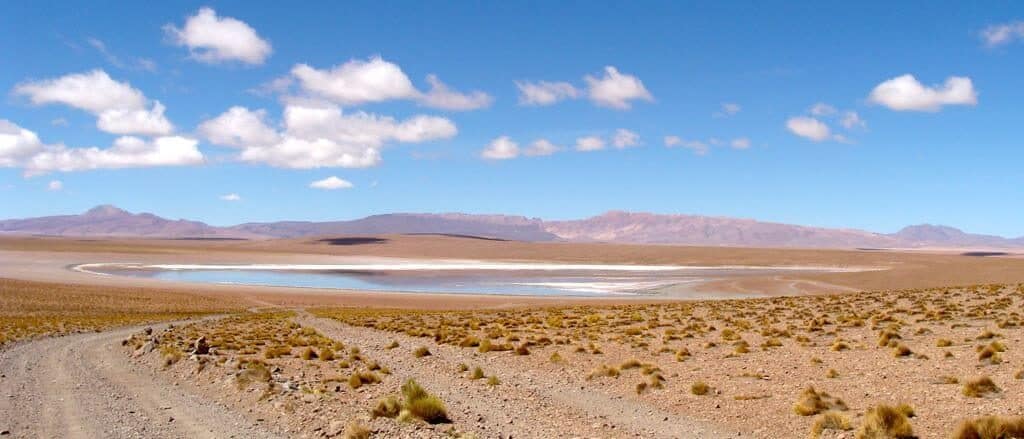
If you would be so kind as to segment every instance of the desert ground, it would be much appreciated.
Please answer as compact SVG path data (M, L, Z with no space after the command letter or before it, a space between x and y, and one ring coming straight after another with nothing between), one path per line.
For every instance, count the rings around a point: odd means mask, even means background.
M0 434L16 437L532 437L979 438L1024 437L1024 354L1021 350L1024 259L1016 255L975 256L952 250L807 250L514 242L442 236L382 236L371 239L205 240L80 239L0 236ZM77 264L103 262L164 263L330 263L354 258L411 258L635 264L873 267L870 271L788 274L714 281L695 286L698 301L667 296L547 297L382 292L180 283L119 276L103 276L71 270Z

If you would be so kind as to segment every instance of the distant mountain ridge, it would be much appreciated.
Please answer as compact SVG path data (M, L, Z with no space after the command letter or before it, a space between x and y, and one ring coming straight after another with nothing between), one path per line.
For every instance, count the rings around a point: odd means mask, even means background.
M0 233L66 236L94 236L168 238L234 238L257 239L349 235L416 234L460 235L523 241L551 241L671 244L714 246L839 248L954 247L1024 248L1024 237L1010 239L991 235L971 234L952 227L926 224L905 227L896 233L886 234L854 229L832 229L725 217L614 211L581 220L553 221L509 215L479 215L455 213L434 214L400 213L375 215L355 220L322 222L288 221L243 224L227 227L211 226L202 222L185 220L170 220L148 213L134 214L111 205L102 205L79 215L65 215L23 219L0 220Z

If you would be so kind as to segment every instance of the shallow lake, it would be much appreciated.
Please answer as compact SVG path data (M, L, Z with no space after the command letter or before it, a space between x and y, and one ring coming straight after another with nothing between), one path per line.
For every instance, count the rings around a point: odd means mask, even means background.
M801 272L848 271L852 269L831 267L713 267L637 265L608 265L476 262L442 263L417 261L384 264L296 265L257 264L253 265L111 264L82 264L76 270L99 274L130 276L180 282L251 285L372 291L543 296L592 296L657 294L665 290L713 279Z

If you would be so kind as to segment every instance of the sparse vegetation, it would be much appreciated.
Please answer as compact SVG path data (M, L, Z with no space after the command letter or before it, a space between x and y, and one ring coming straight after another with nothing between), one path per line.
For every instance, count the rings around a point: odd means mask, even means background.
M908 439L915 438L909 418L914 412L907 406L894 407L886 405L879 405L869 409L855 435L856 439Z

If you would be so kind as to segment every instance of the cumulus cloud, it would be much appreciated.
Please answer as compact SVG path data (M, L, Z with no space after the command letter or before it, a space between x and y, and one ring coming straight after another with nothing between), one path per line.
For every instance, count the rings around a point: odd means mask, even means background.
M787 129L792 133L798 136L806 138L816 142L827 140L832 138L831 130L826 124L815 118L811 117L800 116L798 117L793 117L787 120L786 125Z
M575 149L578 151L585 152L601 150L605 148L605 142L600 136L585 136L579 138L576 140Z
M520 153L518 144L507 136L501 136L491 141L481 153L482 158L490 160L503 160L512 159L518 157Z
M171 166L192 165L202 163L204 159L197 147L198 141L189 138L177 136L162 136L148 141L137 137L125 136L115 139L113 146L106 148L91 147L79 148L71 148L61 144L46 144L41 141L37 134L6 120L0 120L0 167L22 168L27 176L38 175L56 171L66 172L99 169L113 169L137 167Z
M312 182L309 186L311 188L325 190L331 190L346 189L354 187L353 183L335 176L331 176L324 179Z
M709 145L703 141L695 140L687 140L677 136L671 135L664 138L664 143L666 147L673 148L679 147L691 150L695 154L701 156L706 155L709 151Z
M419 98L421 104L429 107L447 110L462 111L473 110L487 107L492 104L493 98L489 95L481 91L475 91L467 93L461 93L451 89L445 84L435 75L427 75L427 81L430 86L430 90Z
M18 167L26 159L42 150L44 147L37 134L29 130L23 128L7 120L0 119L0 167Z
M981 31L980 36L985 45L989 47L994 47L1008 44L1016 40L1024 39L1024 21L1014 21L1006 23L990 25Z
M213 8L203 7L194 15L187 18L184 27L179 28L171 24L164 25L164 31L175 45L188 47L194 59L207 63L217 63L229 61L237 61L251 65L262 64L272 52L271 44L259 36L253 28L244 22L230 17L218 17Z
M47 185L47 190L52 191L59 191L63 189L63 183L59 180L51 180Z
M164 114L165 107L157 100L147 109L149 102L142 92L134 88L126 82L119 82L111 78L104 70L94 70L86 73L69 74L58 78L24 82L14 87L14 94L25 96L34 104L40 105L57 103L87 111L97 116L97 128L113 134L166 135L174 131L174 127Z
M226 194L219 197L221 200L231 202L241 201L242 197L236 193L229 193L231 194Z
M240 107L233 107L223 114L201 124L200 132L212 143L240 148L240 159L248 162L268 164L275 167L305 169L327 167L359 168L373 166L380 163L380 150L390 142L416 143L453 137L457 132L456 126L447 118L419 115L400 121L390 117L361 112L343 114L340 107L333 105L288 104L284 111L283 130L276 131L264 122L262 110L253 111Z
M562 150L563 148L554 144L546 139L537 139L528 146L523 152L525 156L548 156Z
M563 100L577 98L580 94L578 88L567 82L556 82L538 81L534 82L526 81L514 81L519 91L519 104L529 106L544 106L551 105Z
M897 111L937 111L946 105L977 105L977 94L969 77L949 77L943 85L926 86L919 82L913 75L905 74L880 83L872 90L869 96L870 101Z
M397 99L415 99L421 95L398 65L384 60L379 57L373 57L366 61L352 60L328 70L319 70L304 64L296 65L291 72L303 89L345 105L355 105Z
M262 110L251 111L245 107L235 106L213 119L205 121L199 125L197 132L212 143L220 145L239 147L246 147L252 145L270 145L279 141L278 132L265 123L266 111Z
M589 98L597 105L626 111L632 107L631 101L636 100L653 101L653 97L648 91L640 79L635 76L621 73L614 66L605 66L603 77L597 77L590 75L585 76L584 80L587 85Z
M164 115L165 107L157 100L149 110L143 109L126 110L122 109L113 109L101 112L98 116L97 127L106 132L116 134L137 134L154 136L168 134L173 131L173 126Z
M14 94L27 96L32 103L39 105L54 103L60 103L94 113L99 113L113 109L139 109L145 107L146 99L142 92L132 87L129 83L114 81L104 70L94 70L86 73L70 74L54 79L24 82L14 88Z
M493 97L482 91L460 92L450 87L433 74L427 76L426 80L430 89L425 93L418 90L398 65L378 57L373 57L367 60L352 60L330 69L317 69L305 64L300 64L293 67L291 73L305 91L343 105L354 105L400 99L413 100L427 107L456 111L466 111L489 107L493 102ZM262 86L260 91L287 88L291 83L280 79Z
M615 148L622 149L640 145L640 136L635 132L625 129L617 129L612 138L612 144Z
M197 147L198 141L186 137L174 136L159 137L149 140L128 136L116 138L112 147L106 148L91 147L71 148L61 145L47 145L44 149L28 158L21 164L27 175L37 175L55 171L66 172L102 169L113 169L145 167L197 165L203 162L204 157Z

